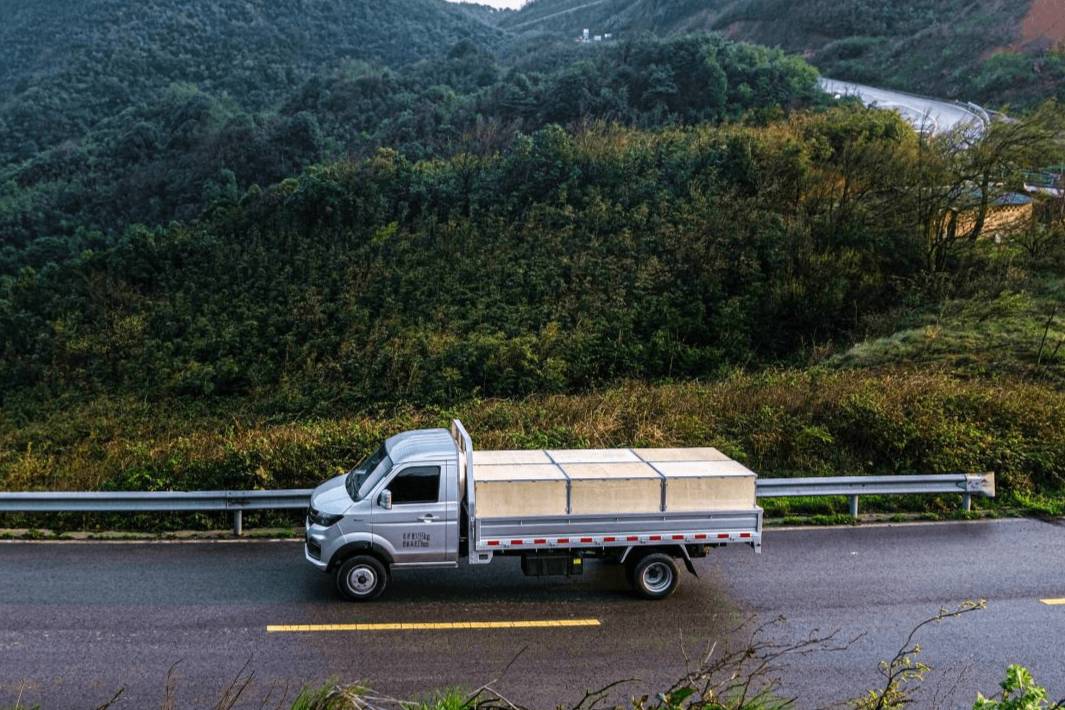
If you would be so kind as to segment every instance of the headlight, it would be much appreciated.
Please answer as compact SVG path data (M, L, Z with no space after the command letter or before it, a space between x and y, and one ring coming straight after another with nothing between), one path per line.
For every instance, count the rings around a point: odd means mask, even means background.
M336 515L326 514L316 511L313 507L308 509L308 518L311 523L314 524L325 527L329 527L335 524L341 520L344 515Z

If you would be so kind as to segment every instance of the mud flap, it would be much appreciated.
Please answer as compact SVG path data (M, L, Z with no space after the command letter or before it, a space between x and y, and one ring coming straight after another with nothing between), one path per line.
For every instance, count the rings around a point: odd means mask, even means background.
M684 545L679 545L681 555L687 570L694 576L698 578L699 576L687 549Z

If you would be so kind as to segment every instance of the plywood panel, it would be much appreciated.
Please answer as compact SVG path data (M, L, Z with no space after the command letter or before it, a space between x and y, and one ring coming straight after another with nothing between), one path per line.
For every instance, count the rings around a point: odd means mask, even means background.
M599 478L575 479L571 481L571 505L573 514L649 513L660 511L661 505L661 479L657 475L653 478L619 478L607 479Z
M735 510L749 509L756 505L756 480L754 475L744 475L740 474L711 477L675 477L668 479L666 486L666 510L672 512Z
M621 462L639 462L639 458L630 450L626 449L570 449L566 450L548 450L547 453L556 463L598 463Z
M753 472L738 462L730 460L722 461L680 461L655 463L654 467L668 478L677 477L694 477L740 475L754 476Z
M491 450L483 451L477 450L474 455L475 465L528 464L551 464L550 460L545 452L541 450Z
M628 462L624 463L571 463L560 466L571 479L606 479L629 478L660 478L659 474L648 464L640 462Z
M502 465L491 465L477 464L474 468L474 477L476 481L539 480L563 480L567 479L559 467L552 464L536 464L520 465L516 464Z
M481 481L475 475L476 515L481 518L565 515L567 506L566 480L510 481Z
M727 461L731 459L715 448L709 447L701 448L638 448L633 450L639 458L651 462L686 461Z

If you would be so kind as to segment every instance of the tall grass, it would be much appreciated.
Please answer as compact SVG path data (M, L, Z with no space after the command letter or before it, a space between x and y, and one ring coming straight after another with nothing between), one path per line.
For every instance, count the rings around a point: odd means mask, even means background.
M20 420L0 419L0 487L7 490L284 488L311 486L345 469L387 435L406 429L446 425L450 417L461 417L481 448L713 445L765 476L967 472L995 471L1000 489L1032 496L1065 489L1065 394L1050 385L1014 380L970 381L939 373L908 370L871 373L814 369L731 375L717 382L654 385L631 382L593 393L460 403L449 409L402 409L376 414L342 411L333 416L273 418L257 412L252 401L231 402L223 409L206 410L193 402L152 403L108 398Z

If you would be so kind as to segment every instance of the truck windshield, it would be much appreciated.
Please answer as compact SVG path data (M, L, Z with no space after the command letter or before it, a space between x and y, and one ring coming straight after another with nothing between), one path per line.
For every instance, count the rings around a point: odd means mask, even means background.
M350 497L355 501L359 500L365 495L364 484L379 473L384 473L391 469L392 463L387 454L386 448L383 444L378 450L366 457L348 473L345 485Z

